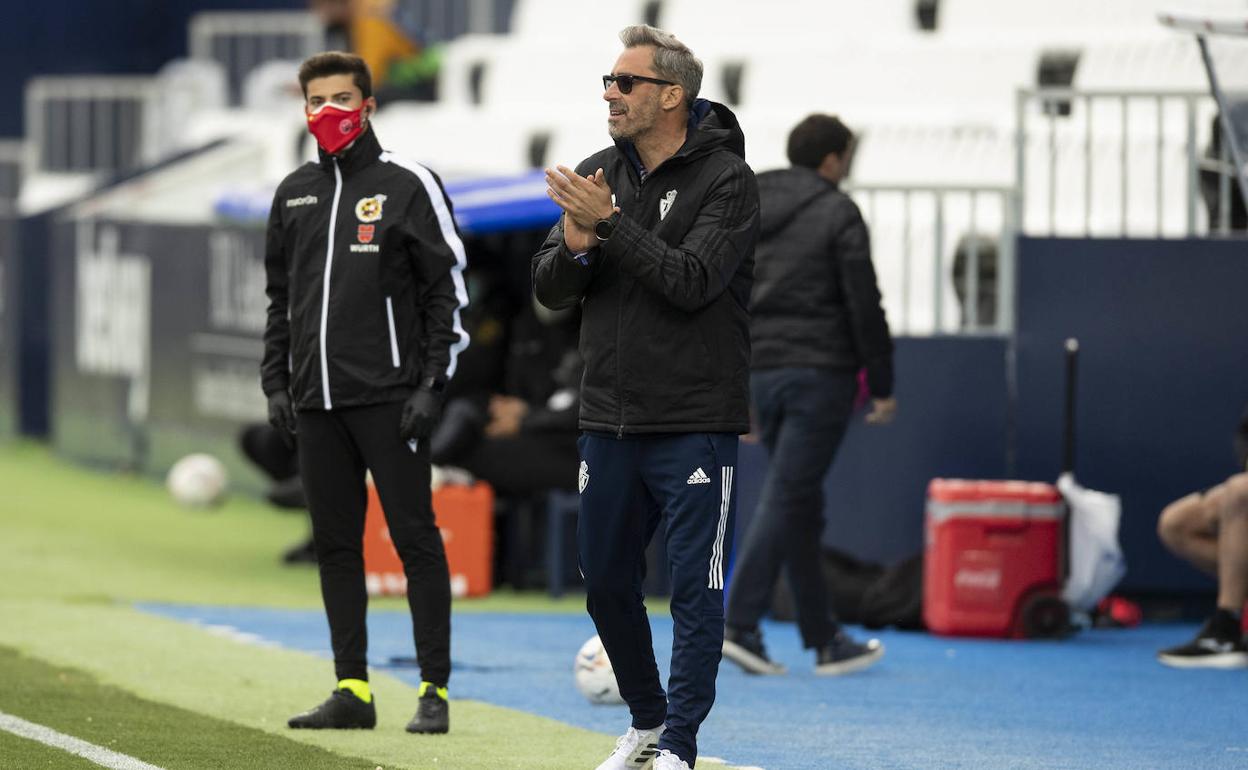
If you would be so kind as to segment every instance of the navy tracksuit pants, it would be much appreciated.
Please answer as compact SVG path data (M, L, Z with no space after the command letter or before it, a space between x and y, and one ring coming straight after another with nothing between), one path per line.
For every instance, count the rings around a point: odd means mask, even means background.
M618 437L587 432L579 438L581 496L577 532L580 568L585 580L588 609L612 663L622 697L630 707L633 727L647 729L667 725L659 744L693 766L696 760L696 734L713 705L723 637L724 575L731 551L735 508L736 434L700 433ZM674 636L667 695L660 681L642 592L646 547L663 519L670 566Z

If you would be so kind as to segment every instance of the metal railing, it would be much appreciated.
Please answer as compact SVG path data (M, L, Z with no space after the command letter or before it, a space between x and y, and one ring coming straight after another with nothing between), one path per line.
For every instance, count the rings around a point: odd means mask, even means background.
M248 74L258 66L272 60L301 60L325 48L325 31L317 16L306 12L200 12L192 18L189 27L189 54L192 59L208 59L220 63L226 71L231 103L236 104L241 101L242 85Z
M0 206L9 205L19 197L23 172L23 165L26 161L24 143L20 141L0 141Z
M30 170L78 173L104 171L110 172L134 170L153 160L154 106L158 93L155 78L136 76L69 76L35 78L28 82L25 92L25 132Z
M1155 92L1058 89L1022 89L1017 93L1015 125L1016 182L1019 190L1014 218L1022 232L1033 235L1183 237L1230 233L1232 195L1229 159L1206 156L1216 106L1208 92L1166 91Z
M1004 186L850 184L845 190L858 202L871 229L872 252L878 280L894 334L1008 334L1013 328L1014 305L1015 189Z
M421 41L428 44L446 41L467 33L476 34L500 33L506 31L515 0L399 0L392 14L396 22L408 32L417 34Z

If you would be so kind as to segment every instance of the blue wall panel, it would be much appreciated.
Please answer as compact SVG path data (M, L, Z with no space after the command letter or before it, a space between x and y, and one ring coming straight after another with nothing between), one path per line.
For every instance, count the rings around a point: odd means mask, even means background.
M1005 475L1007 403L1007 341L999 338L901 338L896 341L895 363L899 414L890 426L868 426L862 421L865 411L857 414L825 483L827 525L824 542L866 560L889 562L915 554L923 548L924 501L927 483L933 477L1001 478ZM766 463L766 453L759 444L742 443L739 461L738 538L743 534L754 511Z
M1166 503L1196 489L1216 483L1235 471L1231 434L1248 396L1248 301L1248 244L1242 241L1167 241L1022 239L1019 250L1018 359L1018 472L1023 478L1050 479L1058 472L1061 458L1062 342L1068 335L1081 339L1076 470L1085 486L1122 495L1124 507L1122 540L1130 568L1124 588L1146 591L1189 591L1209 588L1213 583L1166 552L1155 537L1155 520Z

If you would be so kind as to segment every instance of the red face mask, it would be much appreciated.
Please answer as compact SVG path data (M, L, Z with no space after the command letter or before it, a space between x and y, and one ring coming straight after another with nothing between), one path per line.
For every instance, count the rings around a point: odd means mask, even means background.
M353 142L363 132L363 106L355 110L349 110L334 104L327 102L307 115L309 131L317 140L320 147L330 154L335 154Z

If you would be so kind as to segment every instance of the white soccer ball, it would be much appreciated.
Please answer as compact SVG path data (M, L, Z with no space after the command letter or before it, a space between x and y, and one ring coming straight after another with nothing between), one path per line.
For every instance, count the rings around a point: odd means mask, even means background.
M599 637L595 635L583 644L576 656L574 667L575 684L580 693L592 703L599 704L620 704L624 702L619 692L618 686L611 663Z
M173 499L185 507L198 508L210 507L220 504L224 498L227 485L227 472L222 463L216 458L207 454L198 453L183 457L174 464L167 475L166 486Z

